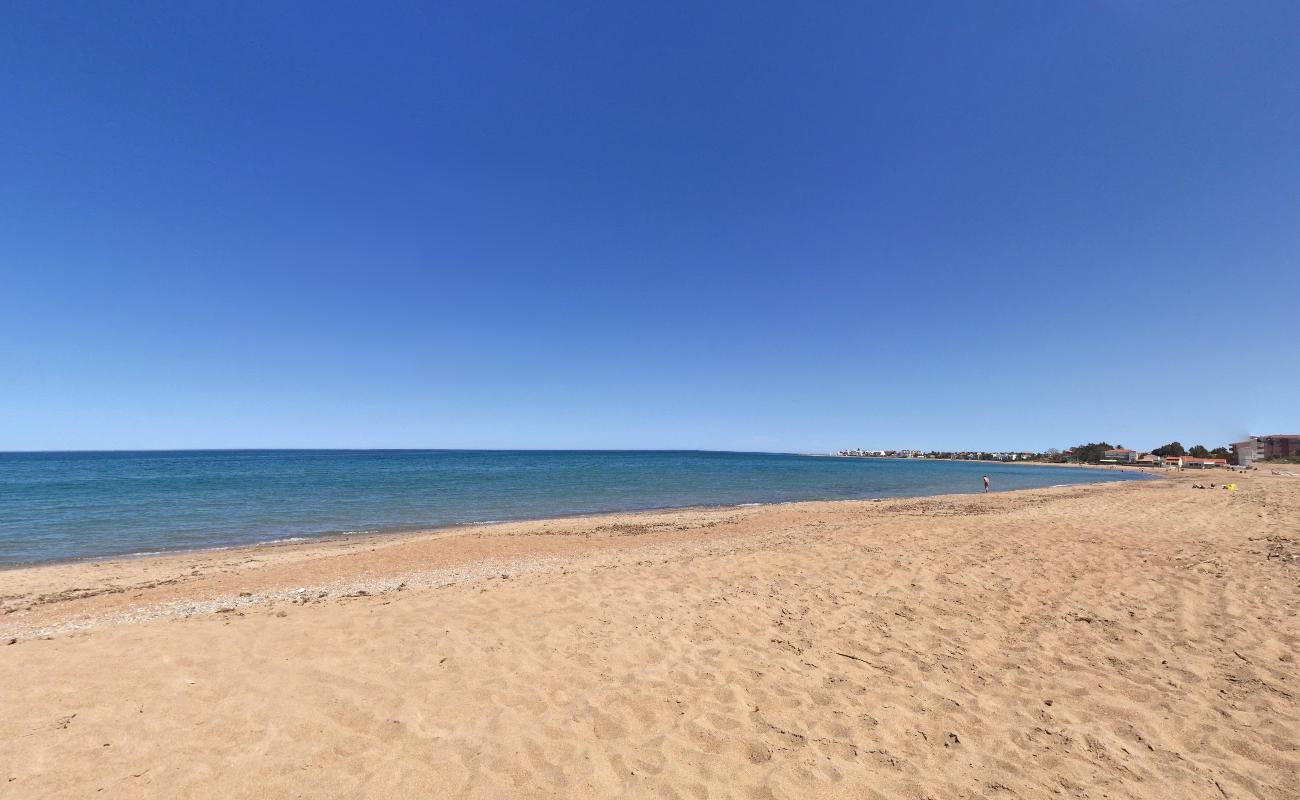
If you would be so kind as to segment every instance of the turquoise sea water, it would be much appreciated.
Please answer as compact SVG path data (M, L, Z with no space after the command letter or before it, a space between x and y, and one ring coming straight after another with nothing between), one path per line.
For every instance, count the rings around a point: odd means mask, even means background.
M0 453L0 565L228 546L331 533L420 529L448 525L643 509L805 500L912 496L981 491L981 476L988 473L996 490L1131 479L1134 475L1108 471L938 461L844 459L796 455L678 451L271 451Z

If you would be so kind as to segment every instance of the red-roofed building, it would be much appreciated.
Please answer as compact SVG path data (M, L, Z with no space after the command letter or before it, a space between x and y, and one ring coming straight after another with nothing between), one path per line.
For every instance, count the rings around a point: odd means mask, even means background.
M1099 462L1103 463L1130 464L1136 461L1139 454L1135 451L1124 448L1105 450Z

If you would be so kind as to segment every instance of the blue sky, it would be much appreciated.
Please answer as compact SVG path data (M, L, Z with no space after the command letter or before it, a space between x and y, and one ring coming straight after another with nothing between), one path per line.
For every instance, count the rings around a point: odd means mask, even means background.
M0 450L213 447L674 447L817 451L844 446L1037 449L1099 439L1145 448L1173 439L1217 445L1244 434L1300 429L1300 5L1112 1L1099 3L635 4L207 4L11 3L0 34Z

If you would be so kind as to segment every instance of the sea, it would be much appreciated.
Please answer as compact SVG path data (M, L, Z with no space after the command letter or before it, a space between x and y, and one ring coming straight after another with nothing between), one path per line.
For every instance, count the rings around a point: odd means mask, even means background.
M982 491L981 476L988 474L994 491L1136 479L1128 472L1023 465L908 459L864 459L764 453L685 451L234 450L226 451L0 453L0 566L241 546L319 536L396 531L611 512L827 499L887 498Z

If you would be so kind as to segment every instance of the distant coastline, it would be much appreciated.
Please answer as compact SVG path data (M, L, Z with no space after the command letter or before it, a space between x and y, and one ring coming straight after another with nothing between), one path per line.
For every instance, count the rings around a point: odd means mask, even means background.
M931 457L915 458L891 456L843 456L835 454L824 454L823 457L835 459L881 461L971 463L1004 466L1039 467L1060 467L1074 469L1105 470L1125 471L1153 475L1157 475L1168 472L1168 468L1113 464L1085 464L1070 462L1053 462L1024 460L1006 461L991 459L964 459Z

